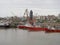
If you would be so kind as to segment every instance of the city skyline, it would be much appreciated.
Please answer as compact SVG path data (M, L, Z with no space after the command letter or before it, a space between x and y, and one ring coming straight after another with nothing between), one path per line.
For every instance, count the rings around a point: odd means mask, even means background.
M60 12L60 8L59 3L60 5L60 0L0 0L0 14L1 16L0 17L13 16L23 16L25 9L26 9L30 10L28 11L33 10L35 16L36 12L37 13L40 15L56 15L57 16ZM10 13L13 12L15 14Z

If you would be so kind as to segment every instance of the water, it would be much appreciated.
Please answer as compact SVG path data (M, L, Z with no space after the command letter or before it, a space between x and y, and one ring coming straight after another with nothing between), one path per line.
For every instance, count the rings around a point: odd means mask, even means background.
M60 33L46 33L42 31L40 32L28 32L27 30L17 29L19 28L15 29L10 29L12 28L8 29L0 29L0 45L60 45Z

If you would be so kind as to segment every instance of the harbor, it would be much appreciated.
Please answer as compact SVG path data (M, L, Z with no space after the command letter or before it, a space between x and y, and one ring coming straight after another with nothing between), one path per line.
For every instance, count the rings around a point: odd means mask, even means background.
M0 29L0 45L59 45L60 43L60 33L50 33L52 34L48 33L44 33L43 31L35 32L29 32L26 30L24 30L16 28L17 29L13 28L9 28L11 29Z
M53 15L53 17L51 17L51 15L48 16L40 16L40 17L39 16L36 16L37 17L33 16L33 18L28 16L27 14L26 17L23 16L23 17L17 17L17 16L13 16L13 17L5 17L5 18L0 18L0 45L59 45L60 44L60 21L59 21L60 19L58 19L58 17L56 18L56 16ZM53 26L54 28L52 28ZM48 27L49 27L49 30ZM47 17L47 19L46 18ZM31 13L31 12L30 12ZM38 17L39 17L39 18ZM53 18L54 17L54 18ZM31 19L30 18L31 18ZM38 18L38 19L37 19ZM29 19L30 19L30 20ZM33 19L33 20L32 20ZM51 28L52 28L52 29ZM56 31L57 30L57 31ZM54 33L55 32L55 33Z
M60 0L0 0L0 45L60 45Z
M19 17L15 16L11 17L3 17L5 18L0 17L0 28L14 28L25 29L31 31L38 31L51 32L59 33L60 31L60 19L59 18L60 14L58 14L58 16L51 15L45 16L40 16L36 14L38 16L34 16L34 14L33 10L24 9L26 10L24 11L23 15L24 13L23 17ZM13 11L12 14L14 14Z

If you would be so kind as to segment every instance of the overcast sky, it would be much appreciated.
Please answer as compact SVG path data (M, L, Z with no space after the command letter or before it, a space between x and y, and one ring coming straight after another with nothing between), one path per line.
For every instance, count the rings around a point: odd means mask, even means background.
M58 15L60 13L60 0L0 0L0 17L6 17L6 16L23 16L24 11L25 11L26 7L28 10L31 10L32 9L35 15L35 13L38 13L39 15L48 15L48 14L54 14L54 15ZM12 12L14 12L12 13ZM13 14L14 13L14 14Z

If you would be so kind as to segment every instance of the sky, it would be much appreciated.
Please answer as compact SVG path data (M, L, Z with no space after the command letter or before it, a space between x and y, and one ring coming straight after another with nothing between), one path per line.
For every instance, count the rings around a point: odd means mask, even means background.
M28 11L33 10L35 16L36 12L38 15L56 15L57 16L60 12L60 0L0 0L0 17L13 16L23 16L25 9L28 9Z

